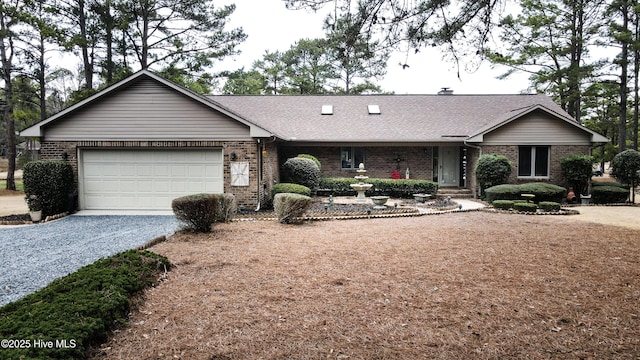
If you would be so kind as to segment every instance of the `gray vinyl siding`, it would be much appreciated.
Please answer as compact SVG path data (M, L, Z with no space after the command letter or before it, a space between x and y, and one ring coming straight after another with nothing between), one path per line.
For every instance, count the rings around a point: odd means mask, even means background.
M251 140L249 127L212 109L149 79L142 79L128 87L108 95L95 104L90 104L45 128L44 135L48 141L99 140Z
M545 116L541 113L532 113L520 119L515 120L495 130L484 135L483 140L483 145L525 145L529 144L552 145L591 145L591 134L588 133L562 120L551 117Z

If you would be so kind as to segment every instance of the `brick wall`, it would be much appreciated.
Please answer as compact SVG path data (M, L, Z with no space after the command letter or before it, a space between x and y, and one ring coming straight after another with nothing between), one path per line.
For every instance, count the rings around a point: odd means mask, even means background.
M509 145L507 146L482 146L482 154L495 154L507 156L512 165L512 173L509 179L509 183L521 183L535 181L542 181L563 186L562 172L560 162L564 158L576 154L590 154L590 147L587 145L558 145L550 146L550 175L548 179L517 179L518 169L518 145Z
M432 157L432 146L398 147L390 146L388 147L365 147L365 165L369 178L390 178L391 171L399 169L403 178L408 167L411 179L433 180ZM300 154L309 154L318 158L322 165L321 177L352 177L358 174L355 169L346 170L341 168L341 146L316 147L312 146L304 147L291 147L287 146L280 149L280 159L281 163ZM394 159L401 158L399 165Z
M78 149L87 148L99 148L146 149L154 148L161 149L200 148L222 148L224 157L224 192L234 194L238 204L250 208L257 206L259 198L258 193L258 186L263 186L264 180L258 181L258 145L252 141L124 141L79 141L75 142L57 141L43 141L41 145L40 155L43 160L62 160L64 152L68 156L67 161L73 166L76 185L78 181L78 164L77 159ZM250 170L249 187L231 186L230 164L232 152L236 154L236 161L249 161Z

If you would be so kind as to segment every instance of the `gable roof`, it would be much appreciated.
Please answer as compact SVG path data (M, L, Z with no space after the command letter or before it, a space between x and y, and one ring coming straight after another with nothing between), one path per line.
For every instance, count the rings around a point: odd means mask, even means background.
M557 104L546 95L530 95L314 95L291 95L209 96L213 100L270 130L279 138L290 141L325 142L459 142L471 136L477 136L482 129L490 130L536 109L545 111L583 130L592 133L599 142L604 138L578 124ZM333 105L332 113L322 115L325 105ZM379 113L368 112L369 105L379 105Z
M172 82L147 70L142 70L125 79L118 82L75 104L67 108L36 124L21 131L20 135L26 137L41 137L43 133L42 128L57 121L112 93L123 90L144 79L151 79L189 98L214 110L218 111L243 124L249 126L251 137L269 137L273 134L263 128L246 119L227 108L215 102L210 101L207 97L202 96L190 90Z
M591 135L591 142L608 142L609 139L583 126L569 116L569 114L563 111L561 112L557 112L540 104L533 104L533 105L518 109L506 112L497 118L496 118L494 122L470 135L466 142L479 143L483 141L483 137L488 133L536 111L542 111L554 117Z

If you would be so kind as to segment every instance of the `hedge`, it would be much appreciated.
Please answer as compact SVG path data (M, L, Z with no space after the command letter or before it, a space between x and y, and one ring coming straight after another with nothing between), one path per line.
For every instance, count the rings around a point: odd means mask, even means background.
M592 188L592 201L596 204L620 203L624 203L628 198L629 194L629 190L615 186L597 186Z
M172 208L177 220L183 224L183 229L196 232L210 232L213 224L218 218L218 214L220 210L220 199L210 194L194 194L173 199L172 204Z
M280 193L275 195L274 200L274 209L280 223L295 224L302 222L304 213L308 210L311 205L311 197L293 193Z
M566 189L560 186L544 183L537 183L513 184L507 184L499 185L486 189L485 192L486 201L491 202L495 200L517 200L522 199L522 193L535 194L534 202L550 201L560 203L566 194Z
M312 159L303 157L295 157L287 160L282 166L282 177L285 182L303 185L311 189L315 189L318 185L320 176L320 170L317 164Z
M438 190L438 184L432 181L426 180L415 180L399 179L401 180L372 178L365 181L373 185L371 189L366 192L366 196L389 196L395 198L412 198L413 194L420 193L435 195ZM349 196L357 194L349 185L359 182L353 178L320 178L319 191L323 192L327 192L335 196Z
M531 203L514 203L514 209L521 212L536 212L538 208L537 204Z
M75 208L70 203L70 195L74 188L74 180L73 169L69 163L62 161L58 161L40 160L27 163L24 168L23 175L24 192L27 200L31 202L36 197L41 207L43 216L56 215Z
M158 278L172 266L165 257L146 251L129 250L101 260L86 266L71 274L53 281L47 286L15 302L10 303L0 308L0 339L29 341L30 348L16 349L1 348L0 355L4 359L86 359L88 349L106 340L113 329L126 322L130 310L131 298L140 291L156 283ZM33 346L35 340L57 344L53 349Z
M282 193L293 193L302 195L307 196L311 196L311 190L307 187L303 185L296 184L290 183L278 183L273 186L271 190L271 195L272 200L277 194Z
M512 209L514 206L514 201L508 200L496 200L492 202L493 207L497 209L506 210Z
M543 201L538 204L540 208L541 209L546 212L555 212L559 211L561 207L560 203L554 202Z

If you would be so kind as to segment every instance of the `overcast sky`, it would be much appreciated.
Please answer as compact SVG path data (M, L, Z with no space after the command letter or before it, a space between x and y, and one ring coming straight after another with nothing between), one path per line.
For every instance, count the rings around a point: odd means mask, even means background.
M488 63L482 65L478 71L469 73L462 69L460 73L462 79L458 79L455 65L443 60L439 48L425 48L417 55L411 53L407 59L405 53L394 53L390 59L386 77L379 83L384 90L402 94L435 94L443 87L449 87L457 94L505 94L520 93L528 88L529 83L526 75L521 74L505 80L499 80L495 78L505 70L491 69ZM247 70L255 60L261 59L266 51L286 50L297 41L303 38L312 38L323 37L322 22L329 8L322 9L322 13L313 14L305 10L286 10L284 0L222 0L216 2L216 6L232 3L236 3L236 11L231 17L229 28L242 27L249 38L240 47L242 54L231 60L226 60L220 65L225 70L234 70L244 66ZM405 64L405 59L410 68L403 69L399 64Z

